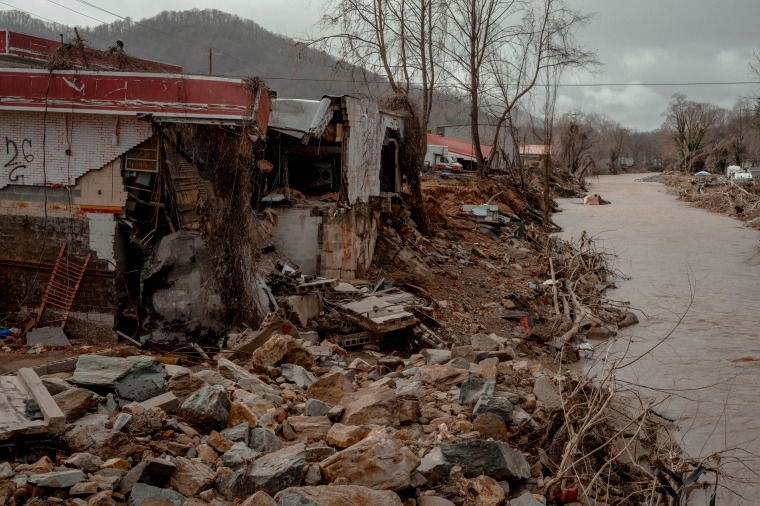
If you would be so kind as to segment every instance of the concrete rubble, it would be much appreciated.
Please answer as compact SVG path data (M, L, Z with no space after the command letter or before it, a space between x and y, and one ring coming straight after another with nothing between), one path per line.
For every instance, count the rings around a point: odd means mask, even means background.
M531 494L542 479L534 457L519 441L526 428L541 424L547 410L559 411L552 374L539 365L513 359L513 354L498 354L477 359L476 348L493 353L517 344L514 339L473 337L472 343L455 352L427 348L404 359L375 352L358 357L334 352L327 357L309 352L318 345L287 335L273 333L263 345L245 359L205 361L194 367L166 366L152 357L80 357L73 371L41 378L56 393L55 398L68 422L57 453L27 465L17 461L1 467L0 490L12 490L18 497L55 495L77 505L160 504L347 504L508 504L543 504ZM158 396L138 402L117 395L125 381L149 382L161 390ZM109 395L119 400L110 414L105 408ZM78 422L97 413L105 414L86 426Z

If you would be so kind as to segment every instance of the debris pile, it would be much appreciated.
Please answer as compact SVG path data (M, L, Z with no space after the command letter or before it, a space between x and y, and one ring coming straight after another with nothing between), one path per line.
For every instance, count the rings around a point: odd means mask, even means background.
M149 504L149 497L173 504L289 504L309 499L311 504L409 504L507 504L542 504L545 498L595 497L599 504L622 504L629 500L643 500L654 483L650 461L663 458L665 450L659 424L648 410L616 406L608 389L515 357L522 340L497 336L473 336L468 344L447 349L427 348L406 358L372 351L349 353L334 345L324 354L322 345L274 332L238 360L223 358L191 367L161 363L156 357L138 356L121 358L82 354L72 371L43 375L39 380L56 402L68 424L59 428L61 444L55 447L25 439L21 446L7 445L16 455L0 468L2 503L37 497L58 498L77 505Z

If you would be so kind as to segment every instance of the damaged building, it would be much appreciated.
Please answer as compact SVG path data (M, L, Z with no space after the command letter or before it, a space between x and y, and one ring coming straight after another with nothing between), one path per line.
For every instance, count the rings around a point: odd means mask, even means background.
M0 305L4 313L36 315L36 326L64 326L69 316L89 321L127 337L145 341L221 339L232 324L252 323L278 307L267 278L278 261L310 277L335 281L363 277L372 262L381 211L387 211L402 184L399 156L403 133L403 118L365 99L350 96L326 97L319 101L275 98L261 81L179 74L176 67L141 61L122 73L123 56L113 61L113 53L68 53L68 69L41 68L62 45L53 41L41 42L8 35L0 51L0 117L5 127L0 179L0 232L10 246L0 253L0 280L11 289ZM312 316L321 309L318 303L307 312ZM97 71L81 67L97 61Z
M26 67L0 68L0 117L4 126L0 182L0 230L7 246L0 254L0 279L9 289L0 309L8 314L23 311L36 314L41 306L52 311L39 311L38 325L57 325L69 315L111 328L118 323L126 333L134 335L142 302L164 305L159 309L165 316L174 311L177 320L199 309L213 319L218 296L198 293L210 274L202 271L186 277L187 286L154 298L143 290L146 285L174 285L165 264L170 255L155 261L162 237L173 236L179 262L195 261L204 254L197 211L200 202L213 196L213 163L193 149L193 135L206 135L209 128L234 136L244 132L251 143L260 143L265 137L270 107L270 94L262 82L168 73L37 69L28 58ZM143 276L148 269L162 280ZM12 66L20 57L9 56ZM184 299L202 298L193 304Z
M380 109L375 102L350 96L324 97L320 100L275 99L273 103L266 159L271 163L270 173L262 175L260 209L276 211L276 226L273 232L273 245L295 263L302 273L329 278L350 279L364 276L372 260L377 236L377 225L380 211L389 208L391 196L401 190L402 179L399 161L400 144L403 134L403 121L399 115Z

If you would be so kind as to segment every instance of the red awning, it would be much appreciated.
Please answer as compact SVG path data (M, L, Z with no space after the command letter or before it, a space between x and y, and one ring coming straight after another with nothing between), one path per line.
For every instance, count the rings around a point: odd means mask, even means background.
M450 138L434 134L428 133L427 138L428 145L447 146L449 153L462 156L462 157L475 158L472 142L463 140ZM481 144L481 150L484 157L488 156L492 149L490 145Z
M242 122L253 115L257 120L263 136L266 132L271 106L269 95L264 86L252 91L242 79L176 74L164 74L131 72L51 71L40 69L26 69L0 68L0 110L40 111L122 115L149 115L157 119L180 121Z

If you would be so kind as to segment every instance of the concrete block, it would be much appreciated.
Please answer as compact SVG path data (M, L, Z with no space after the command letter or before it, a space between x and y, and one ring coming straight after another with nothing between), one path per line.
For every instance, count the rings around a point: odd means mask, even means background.
M43 346L72 346L66 335L62 327L43 327L41 328L36 328L27 333L26 337L27 345L32 346L40 345Z
M167 413L172 414L177 412L180 406L180 403L177 397L171 392L168 392L142 402L140 405L147 408L152 407L157 407L162 409Z

